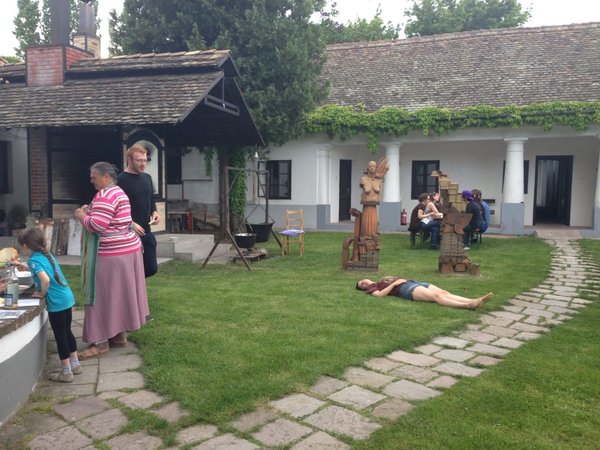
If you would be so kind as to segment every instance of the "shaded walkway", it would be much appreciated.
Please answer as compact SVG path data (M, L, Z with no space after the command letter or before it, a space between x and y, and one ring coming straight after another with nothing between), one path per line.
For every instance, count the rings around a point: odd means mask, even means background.
M289 446L295 449L319 448L344 449L350 446L338 436L347 436L349 441L366 439L386 422L407 413L419 402L440 395L463 377L476 377L488 367L500 363L505 355L532 339L536 339L567 320L591 302L580 297L600 294L600 271L592 260L581 255L579 244L569 236L547 234L543 236L553 247L551 273L540 285L511 299L499 310L480 315L479 322L449 336L438 336L412 353L400 351L366 361L362 367L350 367L341 378L321 377L308 392L289 395L232 422L230 430L223 431L208 423L182 428L177 435L175 446L198 449L247 449ZM126 348L114 349L106 356L84 362L84 374L76 376L74 383L65 385L42 381L21 414L22 420L12 420L0 430L0 441L18 447L18 443L28 445L33 449L72 449L89 448L98 443L114 449L150 449L166 444L160 438L144 432L122 433L121 428L129 422L124 410L143 410L174 423L189 415L177 402L171 402L144 388L144 379L137 370L142 363L136 348L132 343ZM75 334L80 338L83 313L76 312ZM58 367L58 358L54 354L47 367Z

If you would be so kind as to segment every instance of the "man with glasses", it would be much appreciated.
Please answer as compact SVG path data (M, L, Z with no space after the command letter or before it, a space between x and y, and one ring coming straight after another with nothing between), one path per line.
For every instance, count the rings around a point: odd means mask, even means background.
M150 160L146 149L135 144L127 150L127 166L123 172L118 175L117 179L118 185L128 196L131 204L131 213L133 221L132 228L140 237L143 247L143 259L146 279L155 274L158 270L156 250L157 245L155 237L151 231L150 226L157 224L160 220L153 194L152 177L145 172L147 165Z

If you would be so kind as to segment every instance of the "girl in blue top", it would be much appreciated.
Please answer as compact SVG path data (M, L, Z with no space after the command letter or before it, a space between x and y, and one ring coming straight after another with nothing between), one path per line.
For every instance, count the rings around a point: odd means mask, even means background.
M50 374L49 378L53 381L68 383L73 381L73 374L81 374L81 368L77 355L77 345L76 340L71 330L72 314L72 308L75 303L73 294L56 260L46 249L46 240L43 232L40 228L34 227L19 232L18 242L24 254L30 257L27 264L32 275L35 285L34 297L45 298L51 326L56 342L62 369L58 372ZM27 266L21 264L17 266L22 270L26 270Z

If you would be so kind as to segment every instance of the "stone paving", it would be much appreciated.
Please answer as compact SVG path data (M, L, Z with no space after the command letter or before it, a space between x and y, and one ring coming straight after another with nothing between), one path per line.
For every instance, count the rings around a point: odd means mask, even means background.
M170 423L182 425L171 448L200 449L251 449L281 447L296 449L348 449L354 441L366 439L384 424L409 412L420 402L441 395L464 377L475 377L499 362L511 351L542 335L571 318L591 301L581 298L582 293L598 296L600 292L600 271L593 261L581 255L576 240L548 240L554 246L551 273L540 285L509 300L500 310L482 314L479 321L450 336L440 336L412 352L398 351L365 361L362 367L349 367L340 379L323 376L307 392L295 393L274 401L231 422L227 431L210 424L195 424L188 427L190 413L180 406L144 388L144 379L138 371L142 361L133 342L126 348L112 349L109 355L83 362L83 374L76 376L73 384L61 385L47 381L40 382L26 407L0 430L0 447L41 449L91 449L97 446L114 449L151 449L168 447L161 439L146 432L123 432L130 419L125 412L138 410L155 415ZM78 310L75 315L74 333L80 338L83 312ZM58 367L57 356L49 358L47 368Z

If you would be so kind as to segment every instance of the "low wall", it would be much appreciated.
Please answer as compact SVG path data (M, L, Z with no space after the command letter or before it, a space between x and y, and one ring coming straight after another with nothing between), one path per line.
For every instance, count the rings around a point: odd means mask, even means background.
M0 319L0 426L19 409L24 405L39 379L45 365L46 355L48 316L43 301L38 307L18 308L27 311L16 319ZM16 311L1 308L0 311Z

